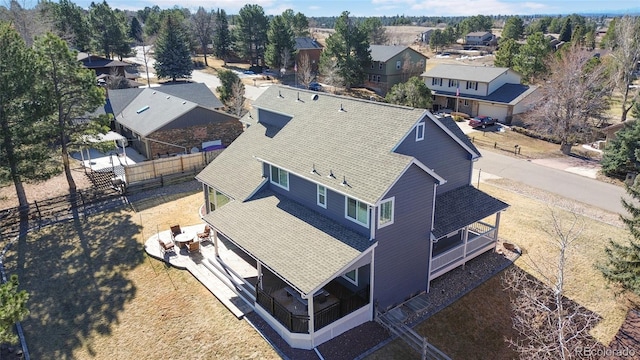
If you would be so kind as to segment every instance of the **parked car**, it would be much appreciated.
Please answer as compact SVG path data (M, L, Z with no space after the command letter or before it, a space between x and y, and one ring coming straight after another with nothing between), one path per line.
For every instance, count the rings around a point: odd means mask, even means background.
M485 128L492 125L496 124L496 120L491 117L487 116L477 116L469 120L469 125L474 128L478 127Z
M322 89L322 85L316 82L311 82L309 85L309 90L317 91L321 91Z

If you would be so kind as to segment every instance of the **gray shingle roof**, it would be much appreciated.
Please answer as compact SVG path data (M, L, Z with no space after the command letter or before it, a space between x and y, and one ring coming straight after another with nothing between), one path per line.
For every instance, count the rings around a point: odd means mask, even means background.
M204 83L181 83L177 84L167 84L153 89L169 95L178 97L185 100L193 102L201 106L214 109L218 109L224 106L220 100L215 95Z
M272 138L265 136L269 129L262 124L253 122L246 115L242 120L253 124L237 138L211 163L197 175L196 179L215 188L238 201L243 201L256 191L263 181L262 172L262 163L253 156L267 147Z
M129 88L127 89L116 89L108 91L108 100L111 106L114 115L116 116L120 114L126 107L129 103L135 99L145 88Z
M469 138L460 128L455 122L451 116L438 117L438 121L446 127L458 140L466 145L472 153L471 155L474 157L478 157L481 156L480 152L470 140Z
M293 201L267 190L259 193L248 201L233 201L205 216L205 220L245 251L262 262L268 268L305 294L309 294L326 280L331 278L373 245L368 239L309 209Z
M300 38L295 38L295 50L317 49L321 49L322 45L318 43L315 39L308 37L298 37Z
M292 120L274 136L269 146L262 151L255 154L258 158L272 164L370 204L375 204L394 181L398 178L415 158L409 156L398 154L391 151L400 140L411 131L417 122L423 118L431 121L426 110L372 102L357 99L278 86L272 86L254 102L252 106L291 116ZM335 175L334 179L328 177L330 170ZM314 164L318 174L311 174ZM347 186L340 185L343 179L347 182Z
M437 195L434 223L434 229L432 232L435 238L439 238L473 223L492 215L509 207L508 204L489 195L471 186L465 186Z
M372 61L378 61L385 62L403 51L408 48L407 46L395 45L397 46L377 45L370 45L370 49Z
M538 89L537 85L509 84L505 84L487 96L483 96L471 94L464 94L461 89L460 99L472 99L481 100L487 102L499 103L512 105L516 105L521 100L528 96ZM456 97L456 92L452 92L435 90L432 94L437 95L443 95L452 97Z
M475 81L484 83L488 83L495 79L505 72L509 71L509 68L500 67L478 66L447 64L441 64L421 74L423 77L442 78L469 81Z

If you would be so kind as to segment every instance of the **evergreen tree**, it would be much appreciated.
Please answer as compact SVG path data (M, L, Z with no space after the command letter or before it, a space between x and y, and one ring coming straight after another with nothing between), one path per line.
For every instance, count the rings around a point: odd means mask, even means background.
M226 65L227 57L230 51L232 43L231 35L225 10L219 8L216 13L215 26L214 35L213 36L214 54L217 58L223 60L225 67Z
M83 9L74 3L68 0L60 0L59 3L51 2L53 23L56 33L74 47L80 51L88 51L90 46L91 38L90 36L91 32L87 17Z
M119 11L115 11L104 1L101 3L92 3L89 7L89 20L91 24L93 49L100 51L106 58L111 59L113 54L115 53L121 56L128 54L130 51L126 27L126 19L123 12Z
M389 103L427 109L431 108L432 100L432 93L421 78L416 76L410 78L407 82L394 85L384 99Z
M129 30L129 34L128 34L131 39L133 39L139 43L142 43L144 39L143 38L143 30L141 25L137 17L133 17L131 21L130 27Z
M304 37L309 36L309 22L306 16L299 12L294 14L293 10L287 9L282 13L285 23L289 25L295 37Z
M29 294L24 290L18 290L19 284L17 275L13 274L8 282L0 285L0 343L15 343L19 340L12 327L18 322L24 320L29 313L26 304L29 298Z
M217 73L221 83L221 85L216 88L220 101L226 104L230 102L233 96L233 88L234 84L237 84L240 80L237 74L232 71L228 70L222 70Z
M54 129L43 119L53 111L49 98L42 86L43 75L39 74L35 55L25 44L18 33L8 25L0 22L0 48L2 52L0 59L0 115L0 178L12 181L15 187L19 205L26 210L29 202L22 182L33 180L44 180L58 172L56 164L53 160L48 144ZM26 216L26 212L20 215Z
M623 207L629 212L630 217L625 217L621 215L620 218L627 227L632 237L627 244L611 240L605 248L606 258L605 263L597 265L604 277L610 282L618 285L625 291L630 291L640 296L640 207L636 205L640 198L640 182L636 181L634 185L626 187L627 193L633 198L632 202L622 198Z
M523 36L524 30L524 25L523 21L520 17L516 16L512 16L507 19L501 35L502 41L505 41L509 39L518 40Z
M571 41L572 37L572 27L571 18L567 17L564 22L560 31L559 36L559 40L562 41L567 42Z
M277 15L270 21L269 28L267 33L268 37L268 42L265 56L265 60L268 65L279 70L284 65L282 59L287 56L290 58L294 52L295 44L294 35L290 26L285 21L284 16Z
M386 28L382 24L380 18L374 17L368 17L364 19L361 25L363 30L367 35L370 45L385 45L388 40L386 33Z
M632 172L637 172L640 168L640 121L636 121L631 123L625 123L624 128L617 133L615 138L608 143L604 151L601 162L602 170L605 175L624 179L627 173Z
M92 70L84 68L76 58L76 54L70 51L65 41L50 33L43 37L35 40L34 47L35 52L40 62L40 69L44 75L43 84L51 95L50 100L54 103L55 110L51 118L57 129L57 142L61 149L63 168L68 182L70 194L75 197L76 185L72 175L69 160L69 146L80 141L84 135L93 135L97 132L106 133L109 129L107 123L100 126L91 122L79 122L78 119L93 111L105 103L105 92L95 84L95 74Z
M514 67L514 60L519 52L520 45L513 39L507 39L506 41L502 41L498 50L495 54L494 65L497 67L506 67L510 68Z
M184 29L180 23L174 19L174 15L170 14L166 17L155 44L155 56L156 60L154 67L159 78L170 78L175 82L177 78L186 78L190 77L193 69L193 64L189 50L189 44L186 38Z
M521 74L530 82L532 82L538 77L544 74L548 71L547 62L547 58L551 51L551 48L548 41L547 41L542 33L536 33L529 36L525 44L519 47L518 53L514 58L512 63L515 70Z
M354 23L353 19L349 18L349 12L345 11L341 15L336 21L335 26L335 33L326 39L326 46L321 56L320 62L328 63L334 58L336 61L339 77L342 78L347 89L354 85L362 83L365 76L365 67L370 66L371 62L371 58L367 34Z
M265 14L263 9L260 5L252 4L248 4L242 7L236 20L236 24L234 36L234 44L237 51L244 58L249 59L252 65L260 66L263 59L264 61L264 54L267 42L268 19Z

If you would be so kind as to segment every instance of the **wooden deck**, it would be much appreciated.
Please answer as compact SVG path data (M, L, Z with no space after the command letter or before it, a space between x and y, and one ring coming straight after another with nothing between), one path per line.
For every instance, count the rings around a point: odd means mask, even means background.
M221 270L222 266L220 260L227 266L232 268L237 275L250 282L257 278L257 269L230 249L224 241L218 241L220 259L216 257L213 241L205 241L201 243L200 252L189 253L186 248L180 248L176 245L173 251L164 252L158 242L158 237L164 241L168 241L172 238L168 230L152 235L145 243L145 251L152 257L165 262L179 269L187 270L198 280L221 302L237 317L241 318L254 310L253 304L240 294L243 290L229 284L230 280ZM191 226L182 227L182 231L195 233L202 232L205 224Z

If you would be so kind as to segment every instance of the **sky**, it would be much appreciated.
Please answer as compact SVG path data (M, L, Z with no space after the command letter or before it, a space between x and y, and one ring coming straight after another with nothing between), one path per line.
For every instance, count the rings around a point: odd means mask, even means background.
M631 12L640 13L640 2L636 0L607 1L603 0L530 0L526 1L508 0L341 0L254 0L249 2L234 0L127 0L107 0L108 4L113 8L136 10L149 6L157 5L162 9L174 7L176 5L194 10L201 6L208 10L222 8L229 14L237 14L240 8L246 3L262 5L267 15L275 15L280 14L287 9L292 9L296 12L300 12L308 17L331 16L338 16L345 10L350 12L352 16L392 16L396 15L425 16L461 16L484 15L521 15L542 14L555 15L559 14L586 13L622 14ZM87 9L92 0L75 0L76 4Z

